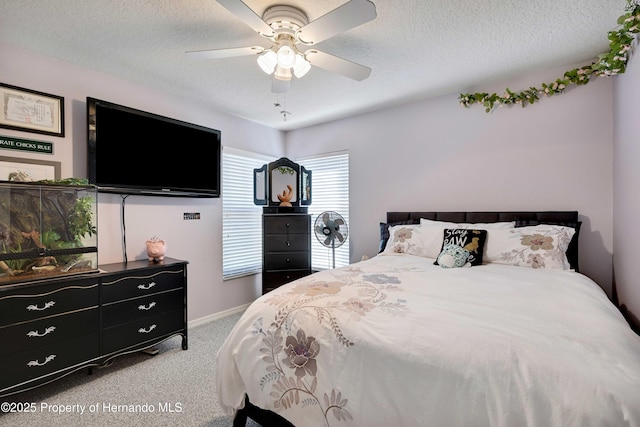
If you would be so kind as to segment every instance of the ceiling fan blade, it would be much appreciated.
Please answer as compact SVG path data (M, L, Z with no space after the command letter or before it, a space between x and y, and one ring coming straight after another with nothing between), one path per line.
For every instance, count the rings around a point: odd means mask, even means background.
M371 68L355 63L339 57L332 55L314 49L310 49L305 52L305 57L312 65L353 79L359 81L366 79L371 74Z
M253 55L257 55L263 52L266 48L259 46L249 46L251 47L230 48L206 50L194 51L190 51L186 52L189 56L200 59L217 59L233 57Z
M315 44L363 24L376 18L377 14L375 5L370 0L352 0L313 21L299 29L296 33L296 37L301 43L309 45Z
M268 24L241 0L217 0L217 2L259 34L268 38L273 38L277 35Z

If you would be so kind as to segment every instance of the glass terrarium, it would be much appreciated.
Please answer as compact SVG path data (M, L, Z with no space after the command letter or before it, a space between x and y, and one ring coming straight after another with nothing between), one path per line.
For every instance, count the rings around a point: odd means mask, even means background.
M0 284L36 280L51 277L98 271L97 230L97 189L92 185L70 185L46 182L16 182L0 181Z

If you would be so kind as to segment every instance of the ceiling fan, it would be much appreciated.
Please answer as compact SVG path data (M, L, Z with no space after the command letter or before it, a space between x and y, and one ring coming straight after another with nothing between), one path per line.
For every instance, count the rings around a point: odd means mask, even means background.
M279 93L286 92L290 87L292 77L300 78L308 72L312 65L359 81L368 78L372 69L363 65L323 52L311 47L320 42L372 20L377 16L375 6L370 0L352 0L309 23L305 13L296 7L284 5L278 5L267 8L261 17L240 0L216 0L224 7L267 40L263 45L186 52L190 56L206 59L215 59L241 56L258 55L257 61L261 69L266 73L273 76L272 83L272 92Z

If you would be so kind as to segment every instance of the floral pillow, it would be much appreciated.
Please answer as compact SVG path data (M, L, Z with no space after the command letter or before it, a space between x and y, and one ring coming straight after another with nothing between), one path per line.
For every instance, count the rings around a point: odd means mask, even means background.
M383 252L386 247L388 241L390 236L389 232L389 228L393 226L398 225L416 224L416 222L412 220L408 220L404 221L400 221L391 223L380 223L379 228L380 226L380 232L379 249L378 253Z
M485 261L495 263L529 267L539 269L558 269L567 270L571 268L566 255L567 249L575 232L574 228L570 227L550 225L538 225L509 229L500 229L490 230L486 245Z
M408 224L404 225L397 225L389 227L389 238L383 253L402 253L420 256L428 256L421 237L419 231L421 227L419 224Z
M439 265L444 268L449 268L468 267L482 264L484 248L487 237L487 230L467 229L445 229L444 232L442 249L434 264Z

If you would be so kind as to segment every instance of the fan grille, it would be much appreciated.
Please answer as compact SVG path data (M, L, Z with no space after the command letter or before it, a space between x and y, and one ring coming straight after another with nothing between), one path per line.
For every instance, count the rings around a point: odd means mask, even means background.
M335 248L339 247L346 242L348 235L348 228L345 219L338 213L331 211L326 211L317 216L314 226L314 230L317 240L324 246Z

